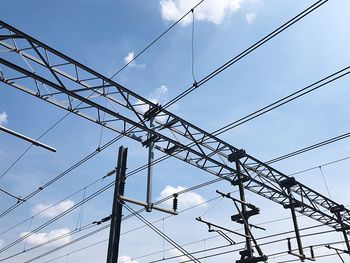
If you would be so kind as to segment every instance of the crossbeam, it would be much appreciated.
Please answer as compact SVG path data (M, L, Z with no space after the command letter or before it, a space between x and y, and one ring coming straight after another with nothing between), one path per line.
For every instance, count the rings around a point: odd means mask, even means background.
M295 210L323 224L338 229L350 227L350 211L346 208L336 216L331 212L333 207L339 206L339 204L299 182L290 189L290 196L280 183L290 177L248 154L241 158L238 163L239 169L230 165L231 158L241 152L239 149L168 111L108 78L26 34L4 22L0 20L0 46L8 52L0 52L0 61L1 67L0 81L10 86L75 114L116 132L124 135L145 145L151 137L155 149L185 162L234 184L240 178L244 178L243 187L248 190L284 206L288 205L291 201L296 204ZM154 127L151 127L150 119L154 119Z

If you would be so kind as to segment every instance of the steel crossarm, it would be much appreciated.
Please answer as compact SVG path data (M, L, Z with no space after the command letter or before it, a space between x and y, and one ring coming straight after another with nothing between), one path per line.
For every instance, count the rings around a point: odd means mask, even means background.
M232 168L228 161L230 155L240 150L239 149L168 111L108 78L0 20L0 81L4 83L105 127L135 140L146 146L152 141L156 149L230 182L234 183L239 177L236 170ZM290 177L251 156L247 154L240 160L241 172L248 180L244 182L245 188L278 203L286 206L289 202L289 197L286 190L281 185L281 181ZM338 229L342 223L331 212L332 207L337 207L339 204L298 182L291 190L294 202L299 204L297 211L322 223ZM350 227L350 211L346 208L341 214L341 220L346 227ZM150 128L150 122L153 117L157 126Z

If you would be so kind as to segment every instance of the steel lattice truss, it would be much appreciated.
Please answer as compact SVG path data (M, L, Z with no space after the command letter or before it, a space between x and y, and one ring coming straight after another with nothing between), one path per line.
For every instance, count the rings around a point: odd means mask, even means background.
M0 20L0 61L1 65L0 78L1 82L55 105L139 142L146 146L152 142L157 150L174 157L230 182L235 182L239 177L236 170L228 160L229 157L239 152L237 148L201 129L144 98L78 62L5 23ZM251 191L286 207L290 204L288 192L281 184L288 176L251 156L247 154L239 162L241 173L245 178L244 187ZM350 230L350 211L346 209L340 212L340 217L335 216L331 211L340 205L319 193L298 182L291 189L291 197L297 211L326 225L339 229L343 226ZM155 117L155 127L151 126L149 121Z

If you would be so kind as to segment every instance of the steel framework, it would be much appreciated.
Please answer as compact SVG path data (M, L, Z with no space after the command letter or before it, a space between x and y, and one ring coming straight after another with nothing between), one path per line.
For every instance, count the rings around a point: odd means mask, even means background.
M288 208L292 202L296 211L338 230L350 229L350 211L337 203L297 181L288 191L283 185L283 181L291 179L288 176L198 127L177 116L165 109L161 105L155 104L132 91L26 34L4 22L0 20L0 46L3 50L0 54L0 78L1 82L73 113L141 143L145 146L152 145L158 150L232 183L236 185L239 180L243 181L244 188ZM230 164L238 159L238 168Z

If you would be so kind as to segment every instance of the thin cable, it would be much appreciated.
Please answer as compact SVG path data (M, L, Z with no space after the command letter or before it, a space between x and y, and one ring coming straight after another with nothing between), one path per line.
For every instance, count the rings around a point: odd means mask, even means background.
M210 211L220 203L223 199L223 197L221 197L216 201L218 202L216 202L211 206L207 209L206 208L206 212L205 210L204 213L198 217L202 217Z
M122 205L130 212L135 216L141 221L149 227L155 232L162 237L169 243L182 253L182 254L190 259L190 261L194 262L198 262L200 263L200 261L193 256L187 251L179 245L173 240L169 237L163 233L151 223L142 216L137 212L130 207L130 206L126 204Z
M5 234L23 224L28 221L31 220L32 217L36 217L46 211L57 205L62 202L63 202L76 195L85 189L90 187L95 184L104 179L105 178L101 178L97 180L96 180L82 188L67 196L61 199L55 203L36 213L30 217L21 221L18 223L1 232L0 235L1 237L4 233Z
M191 46L192 63L192 76L194 85L198 84L197 83L194 72L195 59L194 50L194 41L195 25L195 16L194 9L191 10L192 14L192 29Z
M0 179L1 180L13 167L14 166L19 162L22 158L33 146L33 144L32 144L26 148L26 149L13 163L1 174ZM35 140L39 140L52 130L54 128L68 116L71 112L68 112L52 125L43 133Z
M124 136L123 134L114 138L103 145L103 146L89 154L79 161L71 166L63 172L52 179L43 185L41 186L36 190L32 192L25 197L24 197L22 202L18 202L7 209L1 213L0 214L0 218L4 217L5 216L9 213L11 212L19 206L25 201L27 201L32 198L40 192L51 185L71 172L89 160L93 157L101 152L122 138Z
M114 181L113 183L110 183L103 187L98 190L83 200L74 205L63 212L47 221L30 232L22 236L16 240L7 245L0 249L0 253L1 253L21 242L35 233L46 227L64 216L68 214L85 203L95 198L110 188L114 185Z
M349 74L350 72L350 66L348 66L319 80L305 87L282 98L247 115L211 133L215 136L219 135L232 129L243 124L260 116L269 112L286 104L312 92L341 78Z
M95 225L91 223L89 224L84 226L80 229L76 229L46 241L22 251L15 253L0 259L0 262L3 261L13 258L28 252L36 249L50 244L54 242L62 239L66 237L69 237L73 235L89 229L95 226Z
M167 29L163 32L154 40L149 44L142 50L136 55L134 56L132 60L131 60L118 70L115 74L110 77L111 80L135 60L140 56L148 49L152 46L167 33L180 22L193 10L199 6L200 4L204 2L204 0L202 0L199 2L191 9L181 17L175 22Z
M240 60L279 34L303 18L329 1L327 0L320 0L315 3L282 25L269 34L264 37L254 44L230 60L218 68L213 71L198 82L197 85L193 85L187 89L163 106L167 107L175 103L179 100L186 96L208 81L216 76Z
M310 151L329 144L334 143L347 138L350 137L350 132L349 132L326 140L315 144L298 150L275 158L264 163L269 164L270 164L281 161L285 159L290 158L303 153Z
M40 255L30 259L24 262L25 263L36 261L36 260L46 256L59 250L66 247L78 242L84 239L94 235L106 229L108 229L109 225L105 225L107 226L103 226L91 232L69 242L65 244L50 250L50 251L44 253Z
M329 188L327 183L322 169L321 166L319 166L320 172L324 183L328 194L329 198L332 199Z
M317 169L320 167L324 167L330 165L340 162L342 162L350 159L350 156L349 156L347 157L346 157L339 159L329 162L325 163L321 165L315 166L307 169L292 173L293 174L289 174L289 176L291 176L307 172L312 170Z

